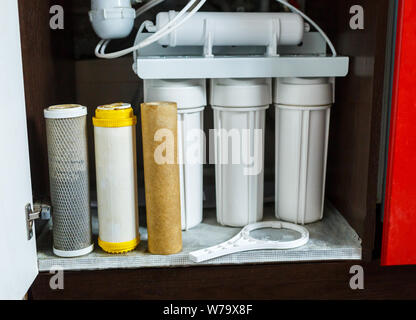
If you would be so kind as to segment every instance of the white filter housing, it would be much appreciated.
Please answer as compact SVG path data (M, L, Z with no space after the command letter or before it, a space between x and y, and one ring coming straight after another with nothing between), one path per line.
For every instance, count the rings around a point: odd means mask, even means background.
M182 224L182 230L187 230L196 226L202 222L203 218L203 170L205 141L203 133L203 112L207 104L206 91L206 82L204 79L196 80L144 80L144 96L145 102L165 101L172 102L176 102L178 106L178 148L180 176L181 218Z
M299 224L306 224L316 222L323 218L327 156L331 105L333 100L332 86L326 78L311 79L289 78L276 80L274 98L276 110L276 215L279 219Z
M211 103L214 110L216 183L217 219L220 224L235 227L242 227L262 220L263 215L264 151L265 113L271 103L271 79L214 79L212 82Z
M193 16L182 26L160 40L159 44L173 47L180 46L206 46L206 54L212 54L212 46L265 46L269 47L268 54L276 54L277 45L299 45L303 40L305 25L303 20L300 15L293 13L248 13L234 12L230 13L226 12L198 12ZM178 13L174 11L158 13L156 21L156 28L158 31L176 17Z

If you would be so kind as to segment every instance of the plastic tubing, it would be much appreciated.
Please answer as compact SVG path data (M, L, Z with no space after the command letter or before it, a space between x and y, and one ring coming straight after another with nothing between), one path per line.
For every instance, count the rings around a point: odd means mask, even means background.
M324 31L309 17L304 13L295 7L290 4L286 1L282 0L275 0L277 1L291 10L291 11L300 15L314 27L322 36L328 44L331 50L334 57L338 55L335 48L331 41Z
M166 0L153 0L145 4L138 9L136 11L136 18L138 17L152 8L156 6L165 1Z
M111 59L117 58L125 55L147 46L157 41L175 30L181 26L187 21L205 4L206 0L200 0L198 4L183 18L180 22L176 23L196 2L198 0L191 0L178 14L174 19L160 30L148 38L133 47L116 52L105 54L102 48L108 40L101 40L97 46L95 52L96 56L100 58ZM143 24L140 29L143 30L142 28Z

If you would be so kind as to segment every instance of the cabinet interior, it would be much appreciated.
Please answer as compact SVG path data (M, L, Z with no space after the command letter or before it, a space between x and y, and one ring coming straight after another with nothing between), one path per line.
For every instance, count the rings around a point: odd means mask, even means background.
M376 214L382 105L385 82L387 27L389 4L388 0L376 1L360 1L367 11L364 30L351 30L349 26L349 8L356 3L350 1L313 0L304 2L307 13L318 22L331 38L340 54L350 57L350 75L336 80L336 102L332 109L326 191L327 204L323 221L307 226L311 234L311 241L306 247L283 251L244 253L210 261L209 264L256 263L370 259L373 253L376 231ZM62 103L79 103L89 108L89 146L91 201L95 200L95 177L93 135L91 118L96 106L117 101L130 102L135 108L135 113L140 116L138 107L143 98L142 82L131 69L132 61L131 57L108 61L95 59L93 55L94 47L99 40L95 35L88 20L89 1L57 1L53 4L61 4L65 9L65 29L54 31L45 23L49 17L49 1L30 1L20 13L28 125L34 201L49 202L49 184L45 126L42 110L50 105ZM143 169L140 118L137 129L140 212L142 243L135 252L118 256L107 255L98 248L89 256L71 259L61 259L53 256L51 240L50 226L43 222L37 223L38 251L40 270L45 272L52 265L62 264L67 270L152 267L192 266L185 256L187 252L216 244L233 236L239 229L220 227L215 223L215 178L214 165L204 166L205 220L201 226L184 233L184 252L168 257L152 256L146 253L146 243ZM265 182L265 219L273 219L274 195L275 137L274 108L269 108L266 118ZM109 47L109 51L125 47L134 41L132 37L116 42ZM209 106L205 112L205 129L214 128L212 111ZM96 215L93 214L93 228L97 231ZM166 8L172 8L172 1L166 1ZM177 9L182 7L183 1L176 1Z

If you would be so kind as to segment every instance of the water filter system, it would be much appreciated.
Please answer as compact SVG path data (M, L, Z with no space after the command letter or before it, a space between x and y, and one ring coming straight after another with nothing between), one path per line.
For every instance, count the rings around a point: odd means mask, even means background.
M123 0L93 0L89 16L94 29L101 40L94 51L97 57L109 60L133 53L133 69L144 82L144 102L141 106L149 251L153 254L174 254L182 249L181 229L185 231L198 226L203 220L203 165L205 161L206 138L203 132L204 111L208 105L213 111L214 120L213 151L215 166L217 222L221 225L232 227L245 227L239 235L224 244L191 253L190 260L198 262L236 252L264 249L286 249L304 245L309 240L309 232L302 226L323 219L330 110L335 100L335 78L347 76L349 59L338 55L333 45L321 28L302 12L283 0L277 0L292 12L247 13L241 12L199 12L206 0L190 0L182 10L159 12L154 22L147 20L141 24L133 47L115 52L105 52L110 41L128 36L132 31L135 19L165 0L149 0L137 10L132 6L141 1ZM136 119L129 104L114 104L97 108L94 119L99 223L99 246L109 253L118 253L133 250L139 243L137 201L137 176L134 126ZM265 134L266 112L273 103L276 116L276 168L275 215L280 222L263 222ZM256 230L268 228L279 231L291 230L300 234L299 238L284 242L279 235L275 241L252 238ZM160 142L173 145L175 163L157 163L156 155ZM169 129L172 133L173 141L159 137L162 131ZM332 53L327 55L327 45Z

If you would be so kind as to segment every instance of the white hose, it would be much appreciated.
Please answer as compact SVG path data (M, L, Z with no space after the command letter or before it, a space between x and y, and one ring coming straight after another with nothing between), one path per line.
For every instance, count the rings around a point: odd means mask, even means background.
M328 44L331 50L334 57L338 55L335 48L333 44L324 31L310 18L304 13L284 0L275 0L277 1L291 10L291 11L300 15L314 27L322 36Z
M175 30L181 26L187 21L204 5L207 0L199 0L199 3L178 23L177 22L198 0L190 0L186 6L180 11L176 17L161 29L151 36L133 47L116 52L105 54L105 51L101 49L108 44L105 40L101 40L97 46L95 52L96 56L100 58L111 59L117 58L128 54L145 47L157 41ZM140 28L139 33L144 29L144 23Z
M96 47L95 51L95 55L97 56L105 54L105 50L111 40L101 40ZM144 28L149 26L153 26L153 24L151 21L145 20L141 25L138 31L138 34L140 34L143 32Z
M136 18L138 17L152 8L156 6L165 1L166 0L152 0L142 6L138 9L136 11Z

